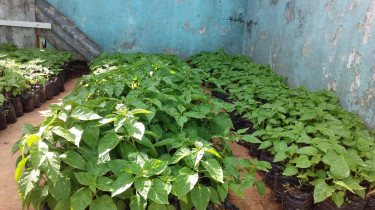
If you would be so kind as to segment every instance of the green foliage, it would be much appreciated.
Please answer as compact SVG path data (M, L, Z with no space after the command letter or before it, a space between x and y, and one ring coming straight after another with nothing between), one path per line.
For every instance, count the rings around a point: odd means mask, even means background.
M371 188L375 180L375 168L373 167L375 155L375 140L366 129L361 120L353 114L345 111L340 107L339 100L332 90L324 90L312 92L308 91L304 87L290 88L285 84L282 77L276 75L269 66L257 65L247 56L229 56L221 50L217 52L204 52L191 57L188 61L191 66L201 69L210 76L204 78L207 87L211 87L213 91L221 92L229 95L236 107L234 114L239 115L251 121L256 131L248 135L243 135L238 138L253 143L261 143L259 148L269 150L274 156L274 162L281 162L287 165L282 175L298 177L301 183L308 183L315 186L314 197L316 203L331 197L339 207L345 199L345 193L350 192L365 197L365 188L369 184Z
M16 174L23 206L28 207L32 201L37 207L46 202L52 208L87 208L100 209L104 206L109 209L123 209L128 206L132 209L169 209L179 207L183 209L205 209L210 201L217 203L224 200L230 188L240 195L244 189L255 185L255 173L257 169L266 170L270 168L269 164L261 161L239 160L233 157L228 143L234 140L228 128L232 127L231 121L227 113L215 112L221 109L233 111L233 106L220 100L209 102L210 96L200 89L202 75L207 75L199 69L192 69L176 56L133 54L117 54L111 55L103 54L91 63L92 73L79 80L74 91L63 99L63 104L53 105L45 120L39 127L25 126L23 135L13 151L22 150L21 160L18 164ZM259 193L264 193L264 184L256 182ZM41 188L46 189L43 194L39 193ZM238 177L241 171L244 178Z

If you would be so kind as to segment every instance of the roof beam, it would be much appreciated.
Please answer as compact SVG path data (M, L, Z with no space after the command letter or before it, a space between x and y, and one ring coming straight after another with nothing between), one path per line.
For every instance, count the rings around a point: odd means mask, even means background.
M35 28L47 29L51 29L51 23L33 22L24 21L6 20L0 20L0 26L5 26L18 27Z

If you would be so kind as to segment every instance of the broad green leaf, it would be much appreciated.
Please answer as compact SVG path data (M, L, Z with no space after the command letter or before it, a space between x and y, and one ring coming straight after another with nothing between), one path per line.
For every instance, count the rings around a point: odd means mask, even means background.
M314 197L314 203L317 203L323 201L329 197L331 196L334 191L334 188L328 185L324 182L321 182L315 186L313 195Z
M173 155L173 162L172 160L171 164L174 164L178 162L182 159L187 156L191 153L191 150L189 148L183 147L181 148L179 148Z
M289 157L288 156L285 152L278 152L275 154L274 161L275 162L279 162L284 160Z
M258 193L260 194L258 195L264 196L265 194L265 185L263 181L258 181L255 183Z
M221 165L214 159L212 158L206 161L202 161L202 163L203 167L207 170L211 177L217 181L223 183L223 177L224 179L223 172Z
M86 165L86 168L88 172L98 177L101 176L102 176L108 172L110 170L107 164L98 162L98 158L94 158L90 160L89 160Z
M241 139L250 143L261 143L261 141L256 137L252 135L243 135L242 134Z
M95 124L97 123L90 123L92 124L88 124L84 127L83 132L81 137L83 141L86 144L92 149L94 149L98 144L98 140L100 132L100 129L98 125Z
M139 140L142 140L143 136L145 132L145 127L143 123L139 122L136 122L133 124L132 125L135 130L135 132L131 134L133 137Z
M96 177L90 173L88 172L75 172L74 174L78 182L82 185L90 186L91 185L95 185Z
M296 165L297 168L307 168L311 166L312 165L311 161L310 161L308 156L304 155L300 155L297 160Z
M190 194L191 198L192 201L197 210L206 210L210 200L210 193L209 188L203 185L199 185L193 189Z
M298 173L298 169L294 166L292 165L288 165L285 169L283 173L281 173L285 176L292 176Z
M117 210L117 208L114 202L110 196L106 195L102 195L94 200L92 202L90 205L90 210Z
M17 167L15 173L15 178L17 184L19 180L26 163L28 160L28 158L23 158L17 165Z
M32 194L31 195L31 201L33 205L34 209L41 209L41 205L43 201L46 197L48 194L48 185L44 185L46 186L41 186L34 190Z
M112 185L114 181L110 178L103 176L102 177L98 177L96 180L96 186L99 190L104 191L111 191L111 185Z
M109 159L109 152L116 147L119 142L120 141L118 136L112 131L108 133L105 136L100 139L98 147L99 158L99 162L107 162Z
M174 191L179 198L185 195L191 191L194 187L198 181L199 175L186 167L183 168L178 171L178 175L176 179L173 183L172 185Z
M218 192L212 187L210 187L212 186L208 187L210 192L210 200L214 203L220 205L220 200Z
M59 157L63 160L62 161L75 168L83 170L86 170L86 162L80 154L74 151L69 151Z
M156 203L161 204L169 204L168 198L168 194L166 190L165 191L164 183L163 181L157 178L156 178L152 180L152 186L148 194L148 198Z
M331 164L330 171L332 174L334 176L339 179L345 178L349 176L350 172L349 166L348 165L343 156L339 156L338 159L337 159Z
M22 131L22 134L27 135L27 134L31 134L35 132L34 126L33 126L30 124L23 124L21 131Z
M101 116L100 116L92 110L86 107L80 106L78 106L72 111L71 116L72 117L77 119L86 121L87 120L94 120L102 118Z
M81 140L81 139L83 131L81 127L82 126L76 125L69 130L72 135L73 133L74 139L74 143L78 148Z
M147 196L152 184L150 179L146 177L139 177L135 179L134 185L137 192L140 195L145 199L147 200Z
M296 153L305 155L309 155L312 156L317 154L317 149L315 147L311 146L307 146L305 147L299 148L296 152Z
M153 175L157 175L163 172L166 168L168 164L167 162L156 159L149 159L148 161L147 159L143 166L143 169L145 173L149 176Z
M137 195L132 196L130 200L130 209L133 210L145 210L147 205L147 201L141 196L139 194L135 194ZM149 209L153 209L155 208L150 208L149 206Z
M341 191L337 192L332 193L332 196L331 197L335 204L340 208L343 203L344 203L344 199L345 193Z
M258 149L261 150L259 149L264 149L269 147L272 146L272 142L270 141L265 141L261 143Z
M54 208L54 210L65 210L70 209L71 205L70 203L70 199L71 198L67 197L61 200L59 200L59 201Z
M46 155L46 159L42 165L42 167L48 178L50 180L55 184L60 177L60 158L53 152L47 152Z
M355 193L352 188L345 183L341 181L334 181L332 182L343 187L347 189L353 193Z
M133 178L132 174L126 173L121 173L113 183L112 182L111 189L112 197L113 197L124 192L126 190L132 185L134 181L134 176Z
M151 203L149 207L147 208L151 210L151 209L154 210L172 210L176 209L171 205L163 204L154 203Z
M233 192L239 196L239 197L244 198L244 196L243 192L241 188L241 186L239 186L239 184L231 182L229 185L229 187Z
M71 182L70 179L65 177L61 176L57 181L55 184L51 183L49 183L49 191L52 196L57 200L62 200L69 197L70 195L71 186Z
M52 132L61 137L65 139L70 142L75 143L75 136L67 130L63 128L60 126L55 126L54 128L53 126Z
M35 169L31 170L25 170L21 176L18 182L18 187L20 195L20 196L22 199L22 200L26 198L31 191L40 183L38 183L39 181L40 172L38 169Z
M84 187L80 189L75 193L71 196L71 208L75 210L85 210L86 207L89 206L92 201L92 195L89 189L85 187Z

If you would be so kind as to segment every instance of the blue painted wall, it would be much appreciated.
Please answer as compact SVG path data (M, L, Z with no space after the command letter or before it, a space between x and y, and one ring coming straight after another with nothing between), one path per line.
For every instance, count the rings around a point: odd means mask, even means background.
M305 85L309 90L332 89L339 95L343 107L359 115L367 124L371 128L375 128L375 26L375 0L364 1L356 0L320 0L308 1L286 0L251 0L248 9L247 18L250 23L246 29L244 53L251 56L257 63L270 64L278 74L288 76L288 83L292 86Z
M246 23L242 20L246 17L247 0L171 0L167 1L157 0L111 0L107 1L101 0L49 0L50 3L66 16L75 22L76 25L106 51L110 53L119 52L129 53L134 52L175 54L181 57L186 58L203 50L210 51L216 50L222 46L226 52L233 54L238 54L242 53L244 37L244 31Z

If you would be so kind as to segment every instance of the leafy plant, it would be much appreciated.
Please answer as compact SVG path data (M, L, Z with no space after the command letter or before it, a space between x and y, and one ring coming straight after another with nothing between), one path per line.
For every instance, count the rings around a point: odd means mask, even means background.
M260 143L259 149L267 149L273 154L275 162L282 162L286 166L283 175L298 177L301 183L308 183L315 186L314 195L314 202L320 202L330 197L339 207L343 204L348 193L352 193L364 198L367 191L373 187L375 171L373 166L374 160L374 139L365 128L362 121L354 114L344 111L340 106L338 98L333 91L326 90L311 92L302 87L298 88L289 88L283 81L283 77L278 76L267 66L258 65L245 56L230 56L220 50L216 52L203 52L190 58L188 62L193 66L202 69L210 75L205 78L205 85L215 87L211 90L222 92L228 95L236 106L235 114L251 121L256 131L244 139L252 143Z
M271 164L262 161L245 159L237 160L233 155L228 143L235 140L228 128L232 127L228 114L219 110L233 111L234 106L217 99L209 101L210 96L200 89L202 82L201 77L204 72L191 68L175 56L159 55L131 54L117 54L111 55L103 54L91 63L92 73L79 80L74 91L64 99L62 104L51 106L52 110L46 114L47 118L40 126L35 127L28 125L23 126L24 136L14 145L13 152L21 150L21 155L17 164L16 177L23 206L27 207L32 204L38 210L46 201L50 207L57 209L84 209L88 206L93 209L124 209L126 205L132 209L171 209L178 207L182 209L205 209L210 202L218 204L226 198L229 189L243 197L242 190L255 185L260 193L264 194L264 182L255 180L256 169L267 171Z

